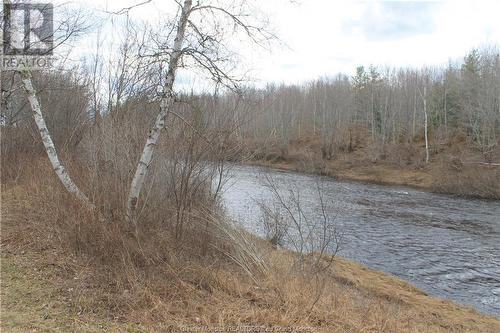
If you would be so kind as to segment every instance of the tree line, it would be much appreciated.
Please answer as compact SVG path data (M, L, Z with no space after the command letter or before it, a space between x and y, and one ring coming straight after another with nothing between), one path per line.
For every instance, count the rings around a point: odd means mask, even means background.
M272 142L286 147L292 141L316 138L320 140L324 157L332 158L338 150L354 150L355 138L361 136L383 152L386 146L392 144L427 144L432 151L458 137L463 137L469 146L481 152L486 162L491 162L498 145L500 130L500 54L496 46L473 50L464 57L463 61L451 62L444 67L406 68L368 67L358 66L352 76L340 74L332 78L322 78L300 85L269 84L263 89L248 89L243 96L246 102L236 109L236 119L245 119L238 133L240 138L253 142ZM223 104L234 103L234 98L221 98Z

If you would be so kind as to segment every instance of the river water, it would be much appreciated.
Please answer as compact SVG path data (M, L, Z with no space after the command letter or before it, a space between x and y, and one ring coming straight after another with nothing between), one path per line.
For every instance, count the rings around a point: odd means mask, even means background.
M500 202L494 201L464 199L401 187L393 187L336 180L331 178L245 166L234 166L230 172L230 179L226 185L223 196L228 214L250 231L263 235L263 228L260 222L260 212L257 201L272 202L273 196L265 185L267 176L282 190L292 188L299 191L302 204L312 214L317 214L318 203L317 188L320 183L328 213L335 217L335 228L343 234L340 255L375 269L390 273L412 283L429 294L453 300L458 303L471 306L482 312L500 316Z

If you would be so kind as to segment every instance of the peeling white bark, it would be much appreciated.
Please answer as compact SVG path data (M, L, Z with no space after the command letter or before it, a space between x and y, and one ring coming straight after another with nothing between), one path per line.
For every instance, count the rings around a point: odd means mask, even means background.
M19 70L23 86L26 92L37 127L39 131L46 151L53 168L58 177L66 189L84 203L93 207L89 200L84 193L80 191L76 185L72 180L59 159L53 142L41 111L41 106L36 95L36 91L33 86L30 72L27 70Z
M157 144L161 131L165 126L165 121L169 111L173 103L173 86L179 61L182 55L182 47L185 37L185 32L192 5L192 0L185 0L182 9L181 15L179 19L175 38L174 42L174 46L170 60L165 84L160 102L160 110L153 127L150 132L145 145L133 179L131 184L127 206L127 213L128 217L131 221L135 221L135 212L139 196L150 164L153 156L154 149Z

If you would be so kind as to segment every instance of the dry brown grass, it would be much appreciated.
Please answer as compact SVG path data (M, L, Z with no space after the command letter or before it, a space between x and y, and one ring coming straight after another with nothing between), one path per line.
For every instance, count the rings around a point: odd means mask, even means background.
M325 284L315 283L315 276L292 269L294 253L276 250L261 240L253 239L265 261L267 270L251 278L242 268L221 253L235 250L232 243L209 232L201 243L198 226L181 244L169 233L168 215L163 223L151 223L136 230L118 219L97 217L62 192L55 178L44 169L35 165L33 171L16 184L3 185L2 194L2 327L4 331L94 331L139 332L178 331L181 326L202 326L262 325L286 327L306 326L318 332L499 332L500 326L498 319L478 314L473 310L427 296L412 286L395 278L337 258L332 268L319 277ZM45 174L43 178L34 175Z
M500 166L487 166L475 163L467 163L471 161L484 161L483 155L458 137L454 137L446 144L431 146L431 163L425 164L425 150L421 144L385 144L382 150L380 145L363 142L354 145L352 152L345 149L336 149L331 158L326 159L321 154L321 149L318 141L313 139L294 142L278 150L273 146L267 147L259 146L259 152L246 163L262 166L331 176L343 179L388 185L407 186L419 188L441 193L453 194L470 197L496 199L500 199ZM492 154L493 161L500 160L500 148Z
M464 165L460 160L456 158L439 162L432 171L433 180L432 189L437 192L446 193L451 193L464 196L489 199L500 199L500 167L475 164Z

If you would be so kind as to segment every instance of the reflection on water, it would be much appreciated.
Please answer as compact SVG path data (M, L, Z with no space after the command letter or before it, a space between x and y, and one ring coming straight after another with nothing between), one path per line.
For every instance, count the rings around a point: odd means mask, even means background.
M330 178L269 170L253 167L238 167L231 171L231 179L225 189L224 198L228 213L252 232L262 234L256 200L272 200L272 195L264 185L264 172L271 176L278 186L284 189L291 186L300 190L302 203L311 214L318 214L317 189L316 182L321 182L329 213L336 215L336 227L344 235L340 254L373 268L391 273L410 282L431 294L451 299L459 303L472 306L481 311L500 316L500 202L457 198L450 196L434 194L406 188L336 181Z

